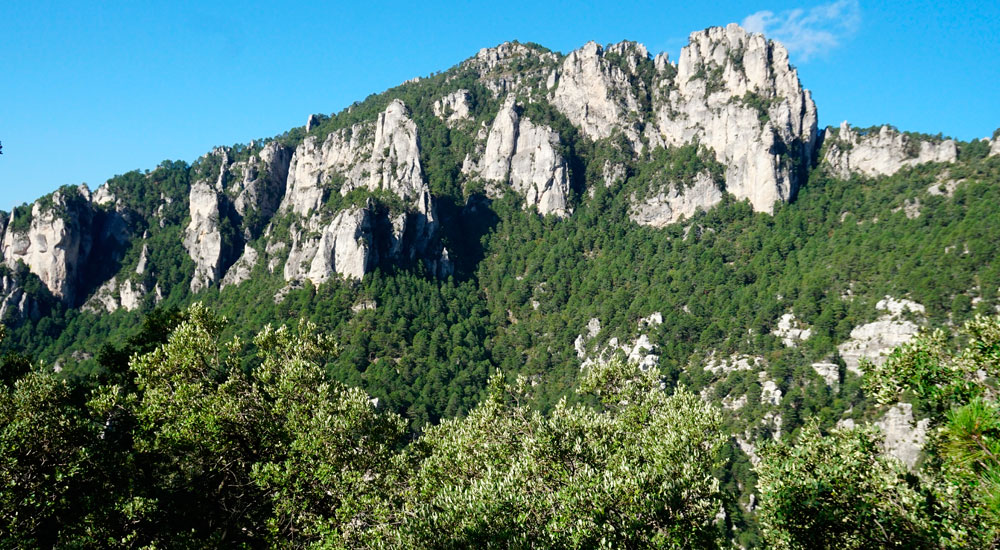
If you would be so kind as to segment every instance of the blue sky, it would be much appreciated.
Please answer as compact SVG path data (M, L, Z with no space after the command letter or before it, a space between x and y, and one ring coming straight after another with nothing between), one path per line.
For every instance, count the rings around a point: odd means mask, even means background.
M213 147L277 134L304 123L309 113L330 113L409 78L449 68L483 48L508 40L532 41L565 53L591 40L606 43L629 39L644 43L652 53L667 51L674 60L691 31L739 21L787 44L805 87L813 90L822 127L846 120L860 127L889 122L902 129L951 135L965 140L989 135L1000 123L1000 2L876 2L861 0L822 2L519 2L274 2L174 2L5 2L0 20L0 209L7 210L66 184L88 183L93 188L117 173L154 167L163 159L193 160Z

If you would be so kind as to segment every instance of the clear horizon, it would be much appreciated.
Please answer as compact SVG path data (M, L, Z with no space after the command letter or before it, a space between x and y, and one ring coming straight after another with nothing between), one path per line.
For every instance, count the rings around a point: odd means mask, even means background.
M379 7L307 3L291 8L266 2L221 2L208 9L195 2L159 2L83 8L69 1L12 4L0 26L4 54L0 66L8 84L0 92L0 210L29 201L67 184L86 183L93 189L114 175L137 169L152 169L165 158L191 162L214 147L272 136L304 124L310 113L333 113L411 78L448 69L484 48L509 40L534 42L565 54L591 40L604 44L630 39L645 44L652 54L665 50L674 61L690 32L735 22L787 45L804 87L812 90L822 128L846 120L856 126L891 124L899 128L968 140L989 136L1000 124L1000 39L994 31L1000 24L1000 4L912 2L885 7L855 0L808 3L774 2L751 5L738 1L699 6L629 2L585 8L566 2L513 2L502 12L474 5L387 3Z

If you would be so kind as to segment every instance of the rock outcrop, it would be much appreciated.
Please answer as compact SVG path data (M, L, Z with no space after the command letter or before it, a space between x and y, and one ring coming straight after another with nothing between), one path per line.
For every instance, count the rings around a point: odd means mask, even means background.
M116 199L115 195L111 190L109 184L106 182L98 187L96 191L92 194L91 201L97 205L106 205L114 203Z
M5 321L11 320L18 321L25 319L37 319L42 315L37 301L27 294L19 280L11 272L0 273L0 320Z
M360 279L369 269L373 262L373 252L370 245L372 240L371 225L371 211L366 208L356 208L340 212L323 233L318 244L318 249L311 263L307 277L316 284L324 282L333 272L348 278Z
M232 161L230 148L219 148L209 154L219 166L215 179L203 178L192 183L189 192L189 223L184 232L183 245L196 265L191 282L191 292L197 292L221 280L245 243L257 237L276 212L285 194L292 154L290 149L276 142L271 142L244 160Z
M373 213L368 207L347 209L337 214L331 222L323 227L312 229L308 232L298 231L293 232L291 249L284 267L284 278L288 281L301 281L307 279L318 285L326 281L335 273L348 278L360 279L374 264L377 259L377 255L371 244L373 242L372 223Z
M825 141L827 145L824 160L834 175L847 179L854 173L870 177L889 176L904 167L910 167L930 162L954 162L957 158L957 146L953 140L925 140L902 133L888 126L883 126L876 131L857 132L844 121L837 130L828 129Z
M247 243L239 259L228 269L220 284L220 288L224 288L231 285L237 285L249 279L252 271L259 259L259 252Z
M587 325L585 334L581 334L574 340L574 345L578 358L582 360L581 370L594 364L610 362L616 355L621 355L627 362L636 364L643 370L647 370L657 368L659 364L659 355L655 353L656 347L645 333L640 333L629 342L620 342L617 337L612 337L605 346L590 353L590 349L595 347L591 341L600 333L601 327L599 319L591 318ZM658 312L638 321L638 329L642 331L662 324L662 315Z
M36 201L31 208L30 220L26 225L16 217L23 214L14 213L3 236L2 255L4 263L13 270L21 261L40 279L53 295L68 304L74 305L77 295L81 268L88 258L93 244L93 224L94 212L88 199L78 189L62 188L48 197Z
M823 379L827 386L836 389L839 384L840 378L839 364L828 362L817 362L811 364L812 367L819 376Z
M236 163L228 169L242 171L242 177L235 184L235 188L229 193L235 197L234 204L236 212L245 219L253 215L262 223L270 219L277 210L283 198L293 150L276 142L271 142L263 147L258 155L253 155L248 162ZM247 227L245 230L247 239L254 237L252 230L257 228Z
M120 308L132 311L141 307L146 296L150 291L149 284L141 277L126 275L123 281L119 281L120 276L113 277L104 282L87 300L82 306L83 310L93 312L112 312ZM144 242L134 270L135 275L143 275L148 265L149 259L149 247Z
M785 346L790 347L795 347L799 341L807 340L811 335L811 329L807 327L803 329L793 313L786 313L780 317L777 326L771 333L780 338Z
M542 215L551 214L560 217L568 216L572 210L569 205L570 185L566 160L558 153L559 135L548 127L536 125L532 121L518 114L514 96L510 95L505 101L494 121L488 135L483 156L476 171L484 180L502 184L508 182L514 190L525 197L525 207L535 206Z
M652 196L642 200L635 196L631 197L632 205L629 216L632 221L640 225L650 226L660 228L692 216L699 210L706 210L719 203L723 197L723 192L709 173L700 173L694 179L694 183L689 188L679 184L672 185L669 190L659 192Z
M451 125L470 119L471 113L471 96L469 91L465 89L460 89L445 96L435 101L432 108L435 115Z
M472 58L463 63L464 67L474 69L479 75L479 81L497 98L516 91L530 92L533 85L541 86L558 60L558 56L536 47L514 42L506 42L492 48L483 48Z
M423 179L416 124L409 118L406 107L400 100L393 100L373 124L360 124L330 134L321 145L315 137L308 137L296 150L290 163L287 192L279 210L292 212L307 219L319 210L323 199L334 193L345 195L356 188L365 188L371 191L385 190L399 197L407 209L406 213L393 219L390 249L393 255L403 254L409 258L426 252L437 230L436 212L429 188ZM411 245L406 251L402 246L404 240Z
M908 300L896 300L888 296L876 303L876 309L885 313L874 322L856 327L850 332L851 339L838 346L838 350L848 369L860 377L863 373L859 366L862 359L866 359L876 364L881 364L885 359L885 355L893 349L910 341L919 331L919 326L909 319L904 318L904 312L908 311L914 315L924 315L924 306Z
M812 162L817 136L817 112L810 93L801 87L796 70L789 65L787 49L759 34L750 34L736 24L692 33L688 45L682 49L678 65L672 65L663 54L655 59L656 77L652 92L653 122L646 126L645 134L651 146L676 146L697 142L710 148L725 169L726 190L739 199L748 199L755 211L771 213L775 201L789 201L794 197L807 166Z
M195 181L191 186L189 195L190 215L191 220L185 230L183 244L195 264L195 269L190 285L191 292L198 292L221 278L223 271L223 238L220 226L222 190L223 171L215 184L206 180Z
M898 403L890 408L881 419L875 422L884 434L883 447L886 453L898 459L910 469L914 469L926 441L930 419L924 419L915 423L912 411L912 405L908 403Z
M640 104L639 96L647 94L646 85L639 76L640 67L644 64L650 64L649 54L643 45L632 42L624 42L609 46L606 50L594 42L590 42L566 56L550 82L555 88L550 95L551 103L589 137L595 140L609 137L617 130L622 132L636 150L641 150L642 144L639 138Z
M82 306L83 310L97 313L102 312L113 312L121 308L130 311L136 310L142 306L146 296L150 291L142 282L138 282L129 278L120 283L115 277L105 282Z
M405 105L400 100L394 100L374 123L361 123L329 134L321 144L315 136L307 137L294 152L289 166L287 190L280 209L307 216L321 208L323 199L333 192L345 195L355 188L384 189L419 207L429 193L422 179L416 125L409 119Z
M287 179L287 188L279 209L284 212L290 211L301 216L307 216L314 211L318 210L326 193L331 192L334 176L339 175L360 181L364 167L360 165L364 157L370 155L371 149L363 144L364 125L358 124L351 128L332 133L321 143L316 136L307 136L296 149L291 159Z

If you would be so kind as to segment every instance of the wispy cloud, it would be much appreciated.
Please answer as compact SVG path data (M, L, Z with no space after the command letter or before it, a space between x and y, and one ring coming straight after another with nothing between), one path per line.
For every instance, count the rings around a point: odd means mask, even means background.
M857 31L861 22L861 12L858 0L838 0L834 2L806 9L802 8L783 11L777 14L771 11L760 11L746 17L741 24L748 31L765 33L768 37L778 40L801 61L806 61L815 55L824 53L838 46Z

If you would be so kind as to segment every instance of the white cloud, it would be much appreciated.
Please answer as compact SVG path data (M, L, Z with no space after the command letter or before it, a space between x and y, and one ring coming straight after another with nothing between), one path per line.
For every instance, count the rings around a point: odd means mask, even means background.
M779 41L802 61L806 61L814 55L823 53L840 45L841 41L853 35L861 24L860 4L858 0L838 0L831 3L814 7L807 10L802 8L783 11L777 14L770 11L760 11L748 16L743 20L742 25L747 31L760 32Z

